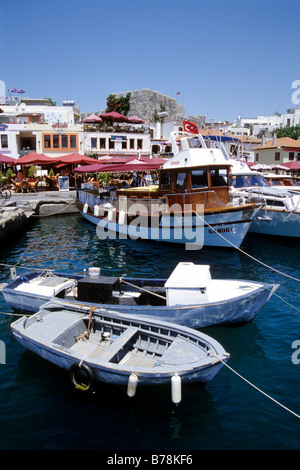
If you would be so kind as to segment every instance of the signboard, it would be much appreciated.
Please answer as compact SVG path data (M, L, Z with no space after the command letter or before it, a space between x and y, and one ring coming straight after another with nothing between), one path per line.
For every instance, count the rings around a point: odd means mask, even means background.
M109 138L113 141L117 141L121 142L123 141L127 141L127 136L112 136Z
M59 187L59 191L69 191L69 180L68 176L59 176L58 179Z

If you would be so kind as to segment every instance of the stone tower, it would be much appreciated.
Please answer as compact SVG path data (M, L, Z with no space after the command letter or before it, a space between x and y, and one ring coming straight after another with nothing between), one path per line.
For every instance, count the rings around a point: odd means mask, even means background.
M176 99L155 91L148 89L144 89L138 90L131 91L130 104L130 109L128 115L136 115L143 119L151 121L155 112L160 112L163 108L168 114L165 120L179 120L184 118L185 110L184 106L177 103ZM116 93L117 97L124 96L129 92Z

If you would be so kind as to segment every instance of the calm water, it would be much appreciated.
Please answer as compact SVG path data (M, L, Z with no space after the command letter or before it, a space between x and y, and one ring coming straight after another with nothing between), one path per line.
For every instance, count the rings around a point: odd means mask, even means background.
M126 390L103 384L100 393L92 396L73 390L66 373L45 362L20 346L11 335L10 324L17 318L0 315L0 338L6 344L6 364L0 364L0 449L102 449L118 451L129 449L142 450L177 450L300 449L300 419L267 398L226 367L206 386L183 387L182 400L179 406L172 405L170 388L138 389L135 398L127 398ZM95 228L76 216L38 219L14 240L0 248L1 263L53 268L63 271L79 272L91 266L100 266L104 275L140 275L144 277L167 277L179 261L192 261L211 265L213 277L261 280L280 283L277 294L294 307L299 308L299 282L286 278L236 251L205 249L198 251L185 251L183 247L139 241L100 241L96 235ZM205 332L219 341L231 355L229 365L242 376L289 409L300 415L300 365L292 363L292 343L300 338L300 317L298 312L274 295L252 323L241 327L207 328ZM299 257L299 244L292 241L270 240L250 234L242 248L256 258L288 275L300 278ZM9 269L0 265L0 283L9 280ZM11 312L0 294L0 312Z

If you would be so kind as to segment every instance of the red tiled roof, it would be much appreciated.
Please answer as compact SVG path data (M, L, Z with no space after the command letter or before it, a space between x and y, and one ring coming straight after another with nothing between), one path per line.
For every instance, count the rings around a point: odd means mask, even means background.
M253 148L253 150L268 150L274 148L282 148L286 147L299 148L300 150L300 140L296 140L288 137L285 137L281 138L277 138L277 140L275 144L273 143L273 139L266 142L264 146L260 145Z

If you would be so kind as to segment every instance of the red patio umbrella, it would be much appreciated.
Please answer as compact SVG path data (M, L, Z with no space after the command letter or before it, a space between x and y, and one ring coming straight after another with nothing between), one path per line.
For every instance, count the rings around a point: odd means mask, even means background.
M291 170L300 170L300 162L298 161L292 161L288 162L281 164Z
M11 164L11 166L15 164L16 162L16 160L12 158L2 154L0 154L0 164Z
M39 154L35 152L32 152L28 154L21 157L16 160L16 164L19 165L26 165L33 164L31 165L38 164L53 164L55 160L54 158L50 157L47 156L43 154Z
M85 165L74 169L75 172L80 173L97 173L103 171L103 168L105 168L109 166L105 164L97 163L99 164L89 165Z
M135 123L141 123L141 124L145 122L145 121L137 116L133 115L135 116L131 116L127 118L128 122Z
M91 157L85 156L78 153L73 153L64 156L58 157L57 158L51 160L55 162L54 163L64 164L83 165L94 164L98 161L97 160Z
M94 114L92 114L90 115L85 118L84 118L82 122L88 122L86 123L93 122L102 122L102 118Z
M116 164L112 165L108 164L104 165L104 166L101 170L101 171L106 172L125 172L140 171L151 170L155 170L159 169L162 165L164 163L152 163L145 162L141 163L136 163Z
M117 112L113 111L111 112L105 113L100 115L101 118L105 120L121 122L127 122L128 120L129 119L125 116Z

